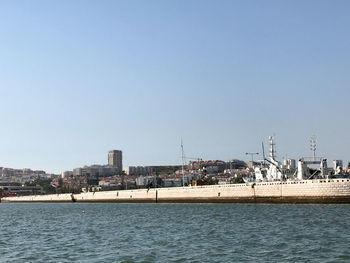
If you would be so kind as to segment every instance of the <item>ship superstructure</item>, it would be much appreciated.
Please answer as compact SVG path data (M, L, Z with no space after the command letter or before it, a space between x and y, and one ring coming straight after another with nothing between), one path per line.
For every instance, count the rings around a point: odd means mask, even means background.
M254 168L255 172L255 178L257 182L266 181L275 181L298 180L321 179L328 179L331 174L332 174L339 175L342 173L342 161L338 160L335 160L334 163L333 174L331 172L327 165L327 159L320 157L316 157L316 138L313 136L310 141L311 145L312 157L303 157L298 160L297 167L294 159L285 159L283 164L276 160L276 145L274 140L274 136L270 136L269 139L270 148L269 153L269 157L265 159L264 151L264 147L263 150L264 159L265 160L261 161L261 165Z

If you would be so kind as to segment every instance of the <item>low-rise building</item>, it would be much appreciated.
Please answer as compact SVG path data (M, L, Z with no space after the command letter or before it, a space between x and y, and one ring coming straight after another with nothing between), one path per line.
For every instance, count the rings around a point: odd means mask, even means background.
M42 187L38 185L36 186L27 186L13 183L13 184L8 185L4 185L4 184L0 186L1 192L5 194L10 193L15 193L20 196L21 195L32 195L45 194L45 192Z
M73 169L73 176L79 176L98 177L107 177L117 175L119 174L119 168L117 167L106 165L93 165L91 166L85 166L78 168Z
M153 176L140 176L136 178L135 181L137 187L147 187L151 185L154 185L156 181L156 178Z
M65 171L61 173L61 178L70 177L74 176L73 175L73 171Z
M154 170L153 167L149 166L129 166L125 168L125 172L127 175L134 176L140 176L140 175L144 176L152 174Z
M165 187L181 187L182 185L182 178L164 178L166 179L162 179L162 186Z

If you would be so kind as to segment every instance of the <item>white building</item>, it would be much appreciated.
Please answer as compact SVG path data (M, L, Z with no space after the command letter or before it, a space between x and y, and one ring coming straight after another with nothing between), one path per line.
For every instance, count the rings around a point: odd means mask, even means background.
M61 176L62 178L71 177L73 176L73 171L65 171L61 173Z

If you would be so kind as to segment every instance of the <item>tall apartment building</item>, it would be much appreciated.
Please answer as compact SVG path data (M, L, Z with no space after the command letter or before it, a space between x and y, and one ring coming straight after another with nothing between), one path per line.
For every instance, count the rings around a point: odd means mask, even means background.
M121 172L123 170L122 163L122 151L118 150L112 150L108 152L108 165L111 166L115 167Z

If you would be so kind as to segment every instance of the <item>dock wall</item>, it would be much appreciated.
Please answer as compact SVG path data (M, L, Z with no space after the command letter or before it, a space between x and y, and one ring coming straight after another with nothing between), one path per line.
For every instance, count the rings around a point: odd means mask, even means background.
M265 182L242 184L216 185L189 187L159 188L130 190L110 191L92 192L76 194L40 195L35 196L7 197L2 199L2 202L103 202L130 203L134 202L139 203L174 202L185 203L202 203L207 202L216 203L350 203L350 178L344 178L342 179L290 181L286 182Z

